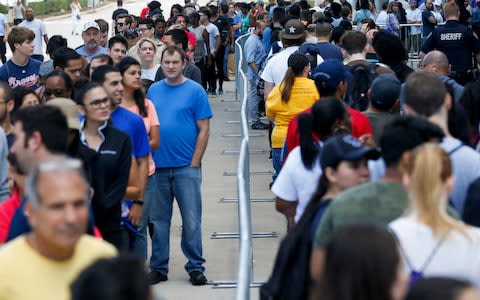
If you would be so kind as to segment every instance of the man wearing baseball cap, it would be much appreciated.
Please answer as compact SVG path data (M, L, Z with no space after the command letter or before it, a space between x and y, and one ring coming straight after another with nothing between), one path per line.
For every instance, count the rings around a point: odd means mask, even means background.
M368 118L372 125L375 142L378 144L384 128L386 124L393 120L395 116L391 111L399 99L401 84L399 80L392 74L383 74L376 77L373 82L368 93L368 97L370 101L368 109L364 113Z
M99 38L100 30L99 25L95 22L89 21L84 24L82 30L82 38L85 44L76 49L77 53L87 58L90 63L93 57L103 54L107 54L107 49L100 46L98 42Z
M287 21L281 34L281 40L284 50L278 53L268 61L260 77L265 81L264 92L265 100L275 85L279 84L283 79L288 68L287 63L289 56L294 52L298 50L301 45L305 42L306 38L305 25L298 19L292 19ZM318 55L317 58L317 64L323 63L323 58Z

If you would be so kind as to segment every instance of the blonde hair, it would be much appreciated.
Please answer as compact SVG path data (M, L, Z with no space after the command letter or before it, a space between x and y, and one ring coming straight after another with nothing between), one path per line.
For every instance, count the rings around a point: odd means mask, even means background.
M152 39L148 38L142 38L138 43L138 49L137 47L139 54L141 49L141 48L143 44L147 42L149 43L153 46L154 52L155 54L157 50L157 47L155 43Z
M415 211L422 222L432 229L433 233L438 237L445 235L451 230L456 230L468 237L465 225L448 217L445 212L440 211L447 205L446 185L447 181L452 175L452 164L448 154L444 151L435 143L427 143L420 146L413 152L407 167L407 171L410 178L409 189L409 211Z

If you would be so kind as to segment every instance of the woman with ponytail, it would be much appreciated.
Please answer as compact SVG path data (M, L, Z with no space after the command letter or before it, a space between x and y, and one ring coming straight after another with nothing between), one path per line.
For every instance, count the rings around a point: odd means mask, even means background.
M456 220L447 214L448 197L453 186L452 165L450 158L437 144L428 143L419 147L413 152L405 169L404 181L409 193L409 206L404 216L394 221L390 225L399 240L402 254L409 272L411 272L413 281L422 277L439 276L444 276L472 281L476 287L480 287L480 258L478 254L480 250L480 230Z
M272 91L268 96L266 103L266 114L275 125L272 132L272 161L275 172L273 178L274 182L282 166L282 149L284 145L290 120L296 115L310 107L320 98L317 90L314 81L307 77L310 71L310 66L308 58L303 53L295 52L288 58L288 68L282 82L274 87Z
M322 173L319 161L322 144L322 141L337 133L350 131L349 125L348 115L344 106L341 102L335 99L326 99L316 102L313 107L311 113L304 113L299 116L300 146L297 146L289 155L277 179L272 187L272 191L276 196L276 209L287 217L289 227L298 221L316 189L319 177ZM313 136L318 137L322 137L320 141L314 140Z

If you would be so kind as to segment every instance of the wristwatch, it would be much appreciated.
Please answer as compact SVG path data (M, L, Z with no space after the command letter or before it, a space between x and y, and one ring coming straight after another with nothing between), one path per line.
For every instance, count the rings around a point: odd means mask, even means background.
M144 202L145 201L137 200L132 200L133 204L137 204L138 205L143 206Z

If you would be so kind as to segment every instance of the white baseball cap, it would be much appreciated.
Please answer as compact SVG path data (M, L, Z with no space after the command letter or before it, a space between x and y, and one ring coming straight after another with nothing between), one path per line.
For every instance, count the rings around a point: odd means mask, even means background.
M100 27L99 26L96 22L92 21L88 21L84 23L82 28L82 32L86 32L88 29L93 28L98 29L96 30L100 31Z

